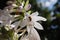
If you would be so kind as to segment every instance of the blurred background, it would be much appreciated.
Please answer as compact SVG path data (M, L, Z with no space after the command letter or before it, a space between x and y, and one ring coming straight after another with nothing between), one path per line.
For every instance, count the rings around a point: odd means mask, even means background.
M60 40L60 0L30 0L30 3L32 6L31 10L34 11L38 11L40 16L42 16L48 19L46 20L48 21L44 22L42 21L41 23L44 29L45 30L38 30L36 29L40 35L41 39L42 40ZM8 0L0 0L0 9L3 9L6 5L7 7L6 3Z

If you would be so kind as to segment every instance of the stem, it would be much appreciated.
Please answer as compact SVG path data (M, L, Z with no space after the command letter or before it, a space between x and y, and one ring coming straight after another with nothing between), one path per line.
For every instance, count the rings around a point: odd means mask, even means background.
M26 31L26 29L24 30L19 31L21 32L22 31L21 35L20 33L19 36L19 37L24 35Z

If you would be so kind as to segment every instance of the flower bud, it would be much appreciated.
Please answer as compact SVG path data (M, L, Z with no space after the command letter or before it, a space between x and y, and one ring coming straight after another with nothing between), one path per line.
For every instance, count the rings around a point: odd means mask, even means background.
M14 3L12 1L8 1L7 4L8 5L12 5Z
M26 12L27 11L31 8L31 4L28 4L25 8Z

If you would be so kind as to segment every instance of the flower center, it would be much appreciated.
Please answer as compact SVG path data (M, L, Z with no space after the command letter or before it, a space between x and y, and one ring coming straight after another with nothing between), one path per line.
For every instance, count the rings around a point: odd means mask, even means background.
M29 15L29 19L31 22L32 19Z

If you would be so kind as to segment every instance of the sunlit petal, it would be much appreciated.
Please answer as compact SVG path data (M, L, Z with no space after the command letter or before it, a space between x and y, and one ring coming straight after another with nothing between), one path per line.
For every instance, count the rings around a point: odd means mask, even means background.
M38 32L33 28L32 27L29 37L28 35L29 40L40 40L40 38Z
M21 21L20 26L22 27L26 26L28 21L27 20L26 18L25 20Z
M16 26L12 24L11 26L10 24L11 28L11 29L15 27Z
M17 7L17 5L16 4L12 4L13 7Z
M34 22L34 27L38 29L43 30L43 29L42 25L37 22Z
M33 26L27 26L27 32L30 33Z
M11 25L15 25L15 27L18 27L20 25L20 21L18 21L14 23Z
M14 18L10 16L9 12L6 10L0 10L1 11L0 16L0 21L4 22L3 23L3 25L9 24L7 25L9 25L11 20L15 19Z
M38 20L42 21L46 21L47 19L43 17L37 16L32 16L32 21L40 21Z
M28 35L23 35L25 36L22 36L20 40L29 40Z
M32 16L36 16L40 13L37 12L35 12L30 15Z

